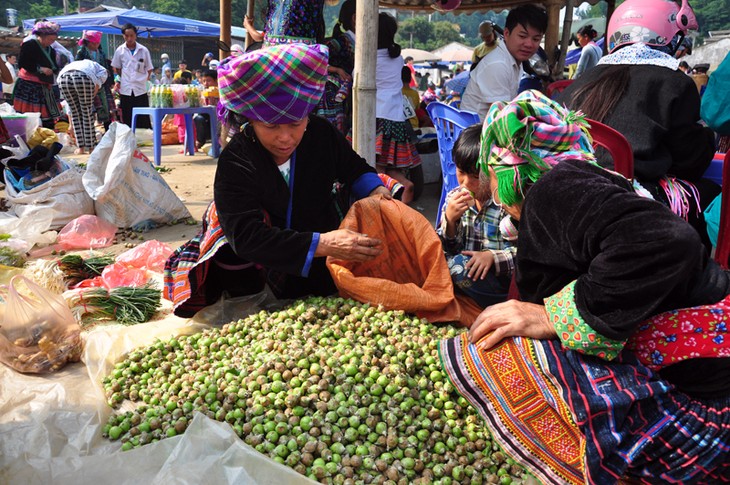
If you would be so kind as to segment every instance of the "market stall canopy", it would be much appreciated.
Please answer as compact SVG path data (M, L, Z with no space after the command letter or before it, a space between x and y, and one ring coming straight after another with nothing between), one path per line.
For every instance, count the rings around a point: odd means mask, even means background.
M51 17L47 18L61 25L61 31L72 31L95 30L110 34L120 34L120 27L128 22L138 27L138 37L168 37L195 36L218 37L220 33L220 28L218 24L160 14L139 9L133 8L126 10L118 10ZM35 23L35 19L23 20L23 25L26 30L30 30Z
M404 59L408 57L412 57L414 63L434 62L442 59L440 55L431 53L431 52L419 49L406 48L401 50L401 55Z
M726 56L730 54L730 38L696 47L694 47L692 55L685 56L681 59L686 61L690 66L694 66L698 64L705 63L710 65L710 72L716 69Z
M441 60L445 62L470 62L472 58L473 49L460 49L458 50L451 50L443 52L440 56Z
M592 25L593 29L596 30L598 38L602 37L605 33L607 23L605 17L590 17L592 18L578 19L573 19L571 25L570 31L572 35L576 34L578 30L587 25ZM560 29L560 33L562 36L562 26Z

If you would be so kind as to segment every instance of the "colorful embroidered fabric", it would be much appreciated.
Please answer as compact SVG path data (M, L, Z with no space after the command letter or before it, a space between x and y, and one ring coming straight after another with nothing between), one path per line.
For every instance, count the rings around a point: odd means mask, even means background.
M453 339L441 341L439 350L443 366L455 387L477 410L501 447L523 465L543 483L566 484L583 484L583 463L584 449L578 428L573 421L569 409L561 398L557 388L542 372L535 353L535 340L519 338L506 339L489 351L483 351L468 343L467 333Z
M611 360L615 358L624 346L624 341L610 339L603 336L590 327L583 319L575 305L575 299L574 294L576 281L574 280L557 293L544 300L545 306L548 316L565 348Z
M730 398L699 401L679 392L639 362L632 352L624 351L613 362L564 349L559 341L507 338L491 349L485 351L467 343L466 334L440 342L439 351L444 369L457 390L476 408L498 444L545 484L585 483L614 484L624 479L637 483L726 483L730 481Z
M420 165L422 161L417 151L415 144L411 142L410 135L407 130L408 121L399 122L378 118L376 121L376 165L399 169L405 169L414 168Z
M719 303L671 311L654 316L642 324L637 331L627 342L626 347L634 351L641 362L654 371L684 360L694 358L703 358L730 357L730 335L727 330L730 323L730 295Z
M211 259L222 246L228 243L220 225L214 201L212 202L203 216L201 231L192 239L175 250L166 262L164 272L164 297L173 302L173 309L183 304L193 309L199 310L211 303L205 297L202 287L208 272Z
M265 27L264 46L299 43L314 45L323 34L322 29L324 25L323 14L324 0L279 0L275 2L269 2L269 8Z

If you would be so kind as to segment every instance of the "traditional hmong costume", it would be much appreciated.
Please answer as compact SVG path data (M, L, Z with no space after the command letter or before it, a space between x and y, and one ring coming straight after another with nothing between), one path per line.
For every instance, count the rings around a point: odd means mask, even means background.
M350 117L352 103L351 90L351 82L344 81L334 74L330 74L325 85L325 92L317 108L316 113L331 122L341 133L348 133L351 122ZM325 41L330 53L329 62L331 66L339 67L352 76L354 68L355 39L353 33L349 31L345 32L340 32Z
M405 117L403 109L401 71L403 67L403 59L400 55L394 58L390 57L388 49L378 49L377 54L376 81L377 90L376 101L376 163L379 167L405 170L416 167L422 163L412 139L413 133L409 122Z
M343 136L322 118L312 116L302 139L288 163L288 171L282 171L256 137L250 125L232 139L219 158L214 190L215 203L206 213L201 234L177 250L167 262L165 270L166 297L172 300L177 314L188 315L216 301L224 290L236 294L246 294L262 290L264 277L277 297L292 298L310 294L327 295L337 291L322 258L314 258L320 234L337 228L348 207L340 208L333 187L338 182L345 185L355 199L363 197L382 184L372 168L354 152ZM219 68L220 98L230 109L251 119L273 124L286 124L305 119L317 103L323 90L327 62L326 47L294 44L266 48L224 61Z
M270 2L264 32L264 46L298 43L314 44L322 41L324 36L324 23L323 12L324 0L279 0L275 2Z
M18 59L18 64L20 68L13 95L13 108L20 113L40 112L43 126L52 127L54 123L62 114L61 107L53 91L54 75L58 73L59 68L56 62L56 53L52 47L43 47L37 38L31 38L22 43ZM59 25L52 22L42 21L36 23L32 32L41 35L56 35L60 29ZM42 72L40 68L50 68L54 73L48 76Z
M695 230L661 204L635 194L629 181L572 155L556 162L545 155L581 150L586 141L579 116L567 113L544 97L527 92L507 106L493 105L485 123L482 160L495 170L500 200L511 205L524 200L519 223L517 282L522 300L543 305L559 337L551 341L509 337L487 351L468 343L466 336L440 343L444 366L458 390L477 408L501 445L544 483L615 483L624 478L647 483L718 483L730 481L730 345L726 327L730 314L730 278L708 257ZM576 143L562 143L573 126Z

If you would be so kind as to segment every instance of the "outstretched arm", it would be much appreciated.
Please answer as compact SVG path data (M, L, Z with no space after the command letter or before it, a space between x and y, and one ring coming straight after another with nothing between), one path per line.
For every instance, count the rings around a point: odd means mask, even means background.
M247 16L244 17L243 25L249 35L250 35L254 42L259 42L263 41L264 34L254 28L253 23L253 19Z

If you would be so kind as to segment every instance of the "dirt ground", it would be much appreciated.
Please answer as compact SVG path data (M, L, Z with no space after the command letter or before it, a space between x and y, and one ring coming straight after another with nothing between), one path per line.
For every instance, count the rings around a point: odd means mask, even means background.
M159 227L141 235L146 240L155 239L168 244L175 249L196 234L201 227L200 222L205 210L213 198L213 185L217 160L205 154L211 145L207 144L202 151L190 156L179 153L183 145L163 145L161 166L168 170L161 172L162 177L185 204L197 224L193 225L181 224ZM440 194L440 183L425 184L423 196L410 205L434 223ZM128 239L103 250L117 255L128 249L125 244L133 244L138 241ZM65 158L86 163L87 155L64 155ZM141 146L141 150L148 158L153 159L153 151L151 146Z

